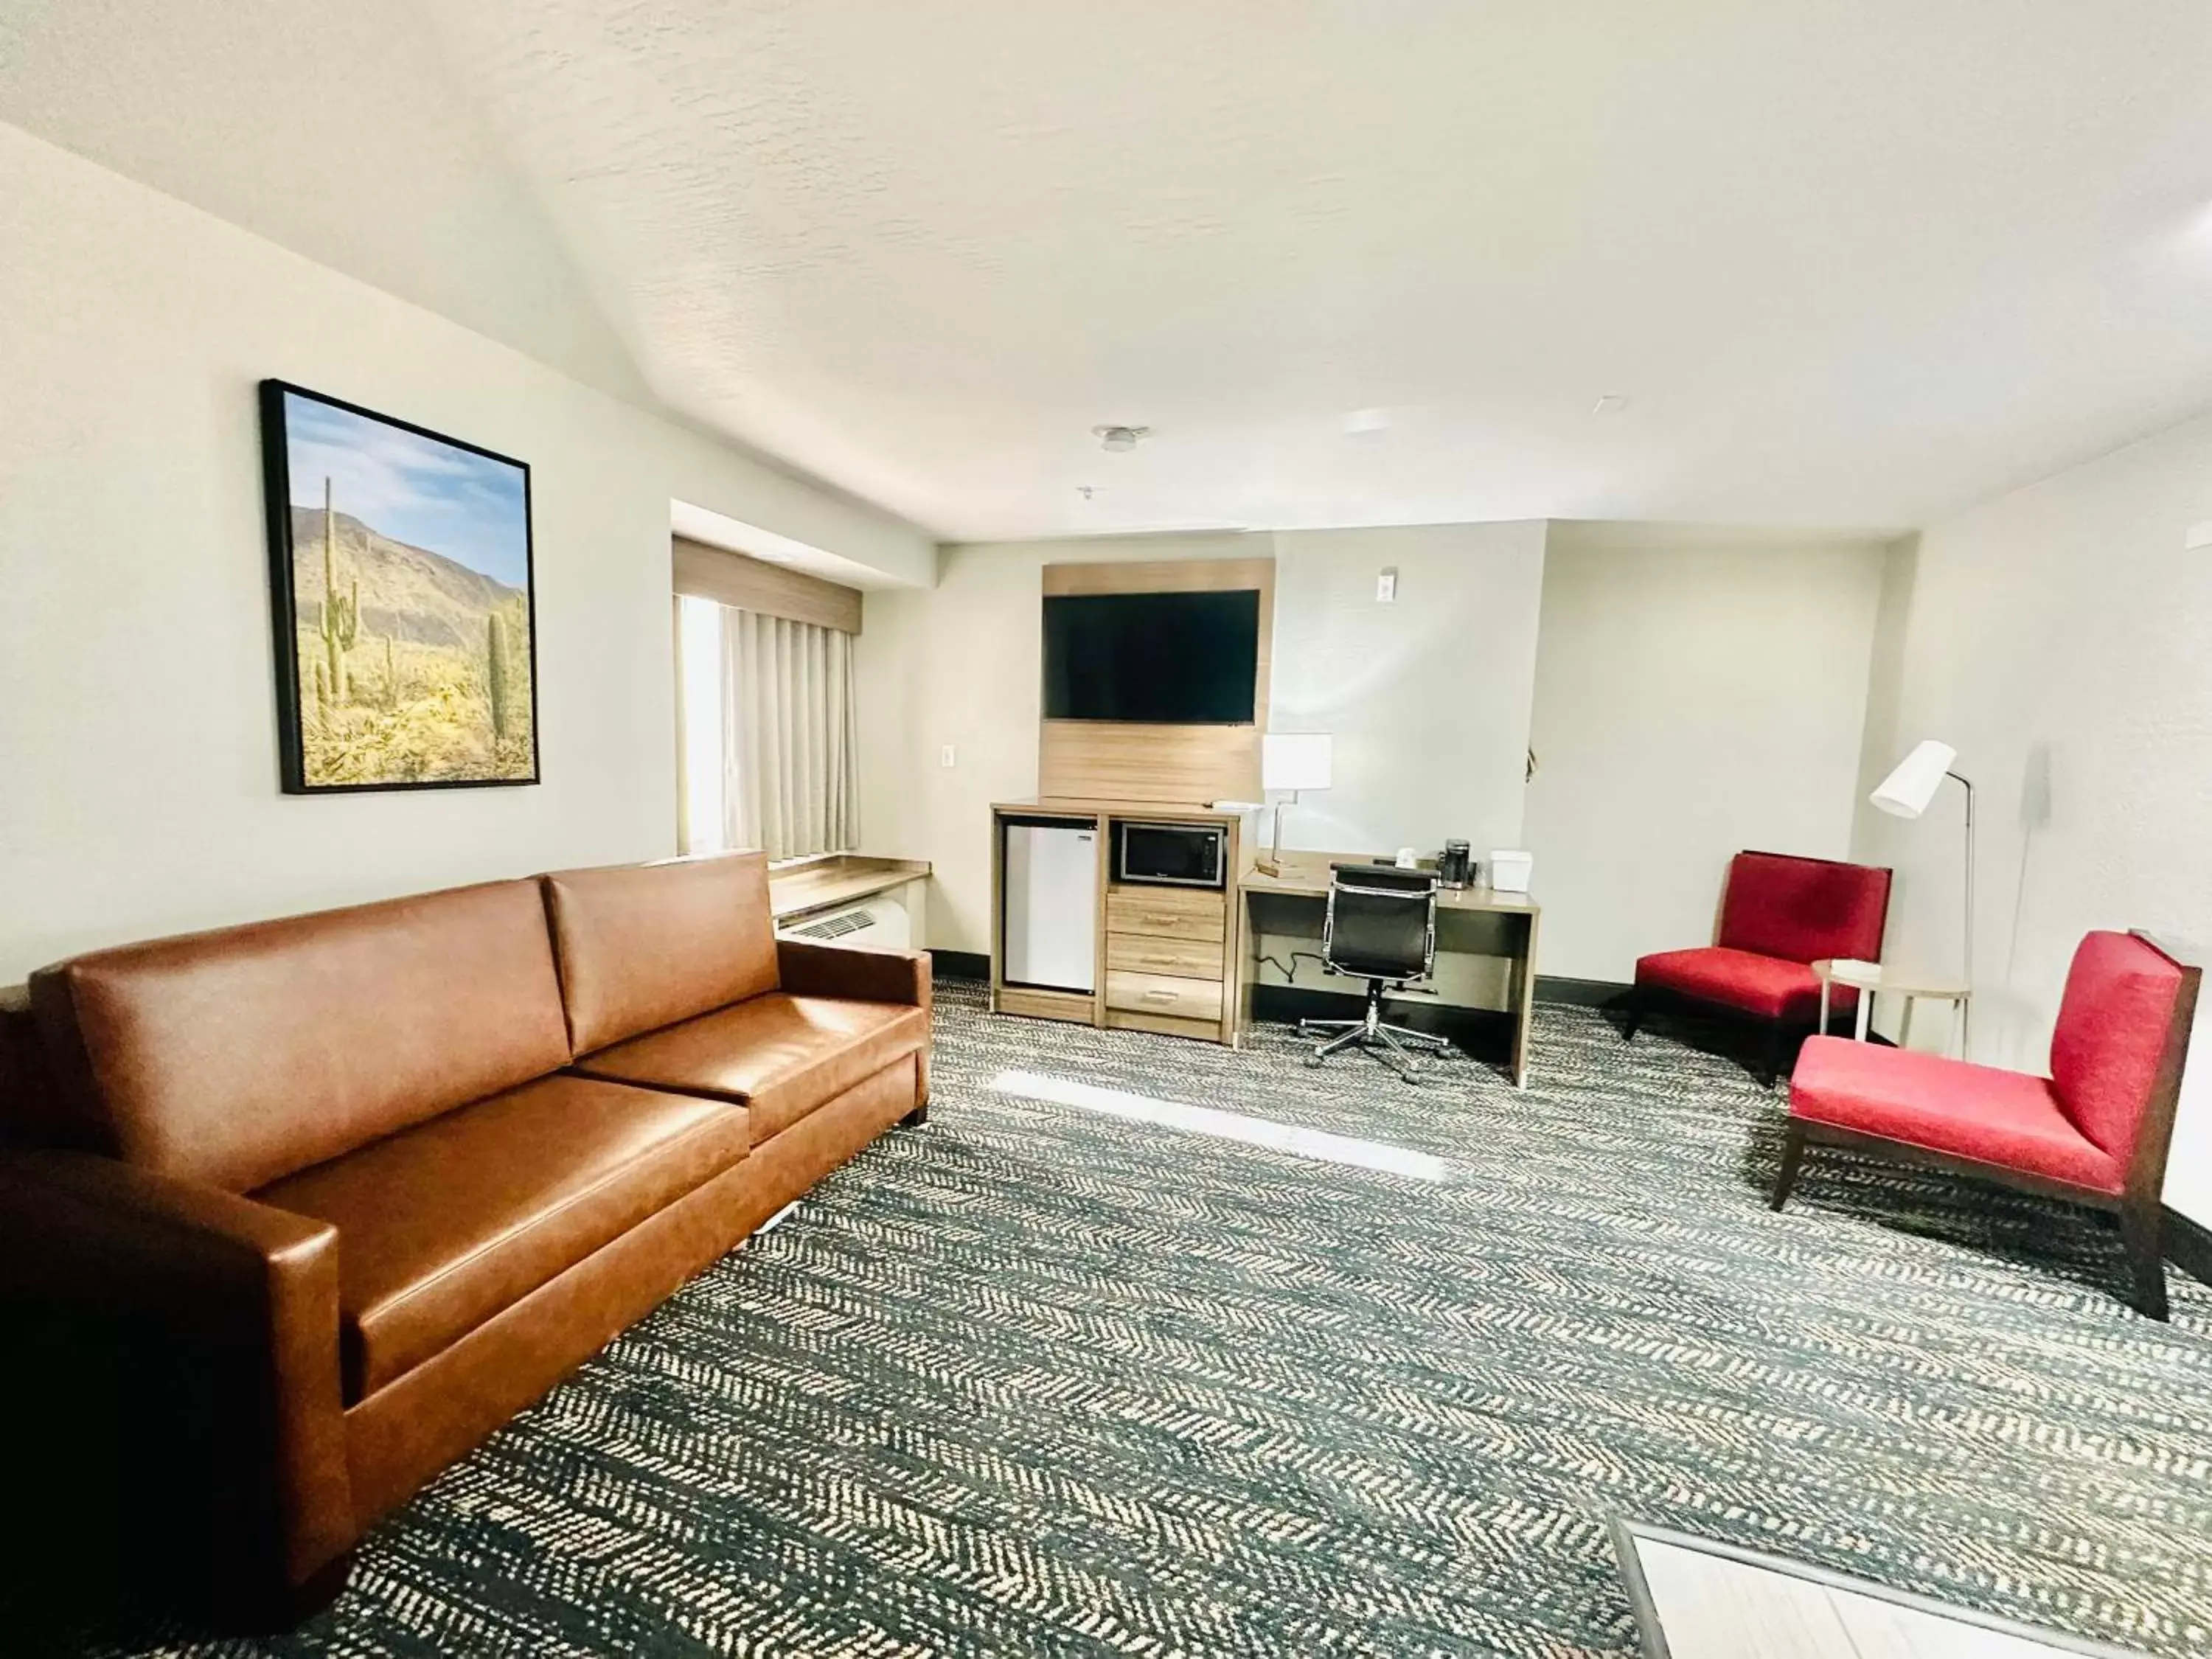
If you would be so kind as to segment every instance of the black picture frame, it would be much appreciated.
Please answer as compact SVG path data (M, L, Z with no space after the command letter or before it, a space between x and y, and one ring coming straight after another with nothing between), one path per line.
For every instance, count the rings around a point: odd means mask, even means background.
M304 795L530 786L541 782L538 638L531 468L526 462L428 428L273 377L259 382L259 400L281 785L284 793ZM526 771L356 777L319 775L333 770L324 724L308 729L310 713L319 723L349 705L349 659L364 612L356 573L349 605L351 636L334 653L335 673L318 672L312 689L304 681L292 469L291 398L507 469L518 475L520 503L522 580L519 604L503 599L487 605L484 687L494 762L514 764L523 750L501 724L513 717L502 690L518 656L528 678L527 699L514 699L512 709L527 708ZM443 552L390 538L359 519L365 550L378 542L442 560L493 587L512 586ZM387 714L397 720L404 680L398 665L398 623L388 616L383 677ZM497 617L502 611L518 613L526 636L520 653L505 645ZM318 629L331 627L328 585L314 617ZM435 658L436 651L409 641L410 655ZM449 648L457 658L469 647L461 641ZM325 505L326 522L334 524L334 507Z

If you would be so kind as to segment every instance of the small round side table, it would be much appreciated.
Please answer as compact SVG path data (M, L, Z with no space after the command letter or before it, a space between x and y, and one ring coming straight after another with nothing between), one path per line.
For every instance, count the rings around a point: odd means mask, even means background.
M1952 1013L1951 1033L1945 1052L1955 1051L1963 1059L1965 1018L1972 994L1970 986L1955 978L1921 974L1882 964L1836 959L1818 961L1811 964L1820 981L1820 1030L1827 1031L1832 985L1849 986L1859 990L1855 1036L1862 1042L1868 1038L1874 996L1884 993L1903 997L1905 1002L1904 1022L1899 1032L1899 1046L1908 1046L1913 1009L1918 1000L1928 999L1948 1002Z

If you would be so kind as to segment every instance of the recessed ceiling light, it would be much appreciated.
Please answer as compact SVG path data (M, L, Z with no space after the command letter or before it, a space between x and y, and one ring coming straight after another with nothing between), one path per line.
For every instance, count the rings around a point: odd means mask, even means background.
M1109 424L1094 427L1093 433L1101 441L1101 448L1110 453L1125 453L1133 450L1140 441L1151 435L1150 427Z
M1343 428L1347 434L1368 434L1385 430L1392 424L1389 410L1381 408L1354 410L1343 417Z

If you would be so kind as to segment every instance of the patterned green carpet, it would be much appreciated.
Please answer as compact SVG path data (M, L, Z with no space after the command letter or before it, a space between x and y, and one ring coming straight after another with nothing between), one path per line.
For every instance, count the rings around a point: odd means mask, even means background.
M1663 1026L1627 1048L1596 1014L1546 1008L1528 1093L1462 1060L1409 1090L1358 1055L1309 1071L1286 1030L1249 1052L983 1016L973 987L942 986L933 1121L885 1138L783 1224L715 1267L380 1531L332 1612L282 1641L174 1652L569 1654L1197 1656L1628 1655L1635 1638L1604 1528L1615 1512L1756 1545L1994 1612L2178 1656L2212 1644L2212 1291L2177 1275L2171 1328L2124 1308L2114 1236L2063 1208L1829 1157L1814 1162L1787 1213L1766 1210L1780 1099ZM1134 1096L1322 1133L1294 1150L1134 1120ZM1031 1096L1079 1084L1110 1092L1072 1105L1001 1090L1009 1072ZM1364 1166L1423 1154L1410 1174Z

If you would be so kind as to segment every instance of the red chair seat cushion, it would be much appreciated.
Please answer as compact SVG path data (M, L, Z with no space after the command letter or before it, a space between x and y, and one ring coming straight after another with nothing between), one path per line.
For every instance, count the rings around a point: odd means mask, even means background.
M1635 980L1638 988L1657 988L1720 1005L1760 1018L1803 1024L1815 1024L1819 1017L1820 989L1818 976L1808 965L1727 947L1711 946L1658 953L1638 959ZM1851 987L1836 986L1832 992L1832 1013L1855 1010L1857 993Z
M1802 1049L1790 1086L1791 1116L2109 1194L2123 1189L2122 1166L2073 1126L2048 1079L1928 1054L1833 1037L1814 1036Z

